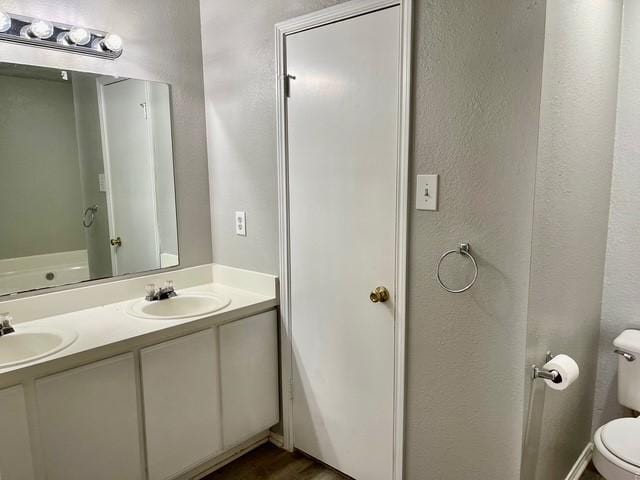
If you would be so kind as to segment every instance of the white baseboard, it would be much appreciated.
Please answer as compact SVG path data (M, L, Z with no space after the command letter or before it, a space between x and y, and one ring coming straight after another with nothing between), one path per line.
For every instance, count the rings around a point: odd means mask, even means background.
M585 448L568 474L565 478L565 480L579 480L591 461L593 455L593 451L594 447L593 443L589 443Z
M269 434L269 441L274 445L280 448L284 448L284 437L280 434L270 431Z

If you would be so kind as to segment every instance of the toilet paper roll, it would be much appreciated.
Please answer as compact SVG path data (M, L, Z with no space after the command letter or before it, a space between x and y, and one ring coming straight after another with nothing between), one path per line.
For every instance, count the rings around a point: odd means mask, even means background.
M568 355L560 354L555 357L544 365L544 368L548 370L555 370L560 374L560 378L555 381L549 380L545 380L545 383L551 388L555 390L564 390L570 386L579 376L579 365L570 357Z

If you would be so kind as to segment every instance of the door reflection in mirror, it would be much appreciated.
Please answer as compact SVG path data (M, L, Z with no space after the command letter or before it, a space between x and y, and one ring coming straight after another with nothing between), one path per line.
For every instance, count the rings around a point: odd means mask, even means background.
M0 63L0 166L0 196L3 233L0 237L0 295L126 274L171 267L179 264L171 126L170 88L167 84L29 66Z

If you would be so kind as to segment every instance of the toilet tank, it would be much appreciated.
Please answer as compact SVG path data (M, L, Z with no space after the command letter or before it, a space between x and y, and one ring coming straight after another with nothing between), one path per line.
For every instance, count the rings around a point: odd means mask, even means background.
M618 399L620 404L628 408L636 411L640 411L640 330L625 330L613 341L615 349L635 356L635 361L628 361L624 356L620 355L618 362Z

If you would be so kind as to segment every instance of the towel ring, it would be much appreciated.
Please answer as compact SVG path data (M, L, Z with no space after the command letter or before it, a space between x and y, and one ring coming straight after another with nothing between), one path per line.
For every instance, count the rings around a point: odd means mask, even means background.
M95 220L95 217L98 210L98 205L94 205L89 207L84 211L82 219L82 223L85 228L88 228L92 226Z
M443 254L438 262L437 271L437 280L441 287L448 292L456 294L464 292L470 289L476 282L478 275L478 266L474 257L471 253L471 247L469 243L462 243L458 249L448 251ZM442 281L440 273L441 265L446 257L454 253L458 253L469 258L472 262L474 267L474 274L473 278L469 284L463 288L459 289L453 289L449 287Z

